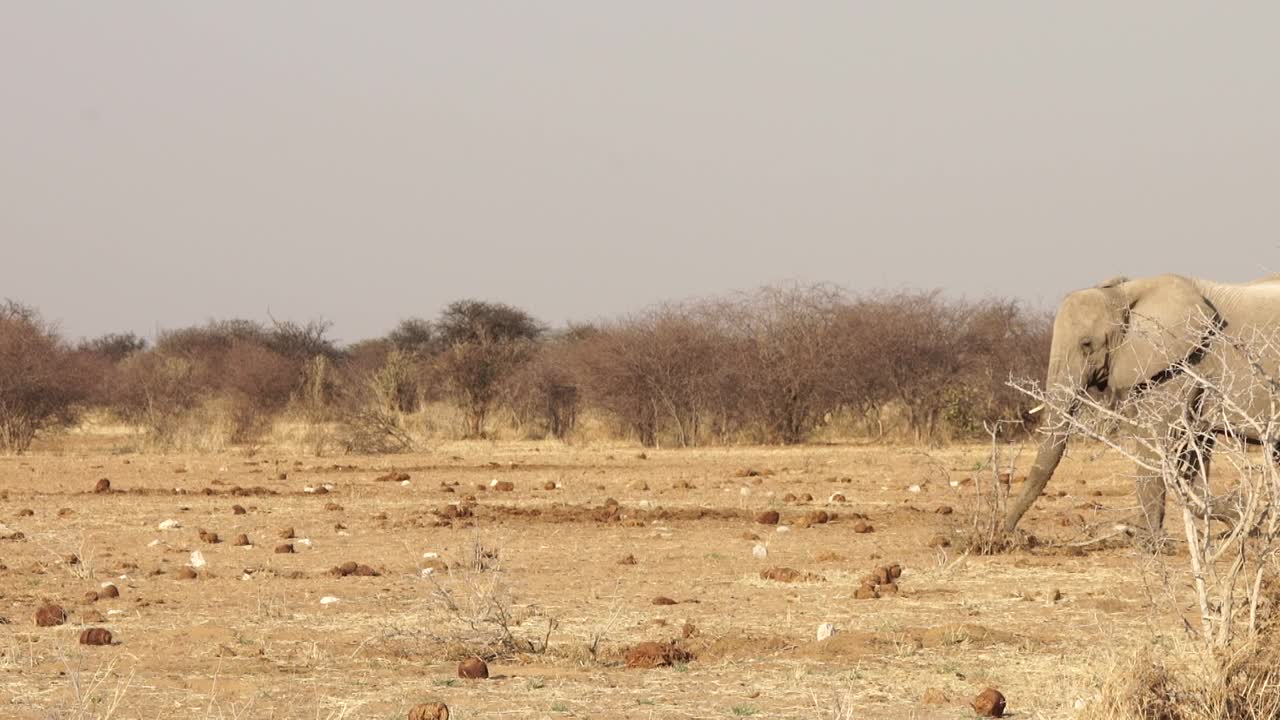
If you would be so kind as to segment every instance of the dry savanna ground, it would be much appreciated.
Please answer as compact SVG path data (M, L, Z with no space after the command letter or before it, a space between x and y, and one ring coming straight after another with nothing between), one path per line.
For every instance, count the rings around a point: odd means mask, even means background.
M968 703L988 685L1002 690L1013 718L1069 718L1093 701L1115 662L1157 635L1176 636L1195 616L1177 552L1154 560L1120 540L1087 541L1134 512L1129 467L1112 454L1075 447L1026 523L1038 545L989 557L965 552L965 539L994 481L988 446L958 446L926 452L903 446L823 446L642 451L633 446L503 442L446 444L416 455L320 458L274 453L182 456L126 453L77 442L0 462L0 575L0 716L11 718L404 718L415 703L443 701L457 718L972 718ZM901 575L874 597L858 597L864 576L897 563ZM489 679L459 679L458 662L475 653L488 661ZM66 609L65 625L37 626L36 612L47 601ZM78 642L85 628L109 629L113 644L94 646ZM1031 460L1029 447L1017 459L1012 491ZM835 626L832 638L816 639L824 622Z

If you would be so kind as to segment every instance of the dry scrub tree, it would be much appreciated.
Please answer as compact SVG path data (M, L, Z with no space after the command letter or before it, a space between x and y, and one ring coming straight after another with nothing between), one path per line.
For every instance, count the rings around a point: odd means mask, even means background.
M443 349L436 357L437 369L466 418L466 436L475 438L484 436L486 419L498 395L503 381L531 357L535 342L543 332L543 327L527 313L504 304L469 300L453 302L444 311L435 326Z
M85 366L65 344L53 327L46 323L34 309L10 301L0 305L0 452L21 452L28 449L38 432L50 426L66 423L73 419L76 404L87 395Z
M1213 647L1227 647L1240 638L1255 638L1260 630L1267 592L1275 580L1280 559L1280 405L1280 334L1277 330L1220 328L1213 317L1193 317L1192 336L1207 338L1206 344L1167 368L1149 368L1152 379L1120 398L1066 387L1041 388L1037 383L1017 382L1015 386L1044 405L1058 421L1043 431L1064 442L1073 435L1101 442L1134 462L1145 481L1162 483L1177 508L1177 517L1187 544L1189 578L1197 600L1203 640ZM1215 496L1208 480L1211 456L1229 479L1229 492ZM1171 332L1153 329L1144 331L1144 338L1158 343Z

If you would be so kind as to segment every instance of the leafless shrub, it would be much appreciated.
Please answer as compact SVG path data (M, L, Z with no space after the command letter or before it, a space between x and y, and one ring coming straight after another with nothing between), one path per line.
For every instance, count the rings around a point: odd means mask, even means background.
M0 305L0 451L19 452L27 450L39 431L50 427L68 423L74 419L77 404L87 396L89 380L86 367L66 345L52 326L46 323L34 309L9 301Z

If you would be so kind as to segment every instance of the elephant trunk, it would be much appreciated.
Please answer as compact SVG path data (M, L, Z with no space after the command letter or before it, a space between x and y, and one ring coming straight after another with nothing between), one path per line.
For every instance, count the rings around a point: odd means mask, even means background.
M1073 413L1076 404L1067 397L1075 392L1073 388L1083 385L1083 372L1070 367L1071 363L1063 361L1057 345L1058 338L1056 332L1052 350L1047 392L1051 399L1045 406L1044 426L1048 431L1041 440L1034 463L1029 473L1021 494L1008 509L1004 525L1005 532L1012 532L1024 515L1039 496L1053 475L1065 452L1068 436L1063 430L1066 425L1061 413Z
M1065 433L1051 432L1042 438L1036 457L1020 496L1009 507L1004 526L1005 532L1012 532L1022 517L1039 496L1054 473L1066 449L1067 437ZM1051 416L1045 420L1052 421L1056 419Z

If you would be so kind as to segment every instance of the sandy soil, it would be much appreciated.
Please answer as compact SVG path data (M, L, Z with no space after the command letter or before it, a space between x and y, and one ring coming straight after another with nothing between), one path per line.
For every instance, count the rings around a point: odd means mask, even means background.
M450 444L416 456L313 458L271 454L183 456L119 454L100 447L0 458L0 522L23 537L0 542L0 695L0 716L18 718L404 718L413 704L439 699L459 718L879 718L972 718L966 703L989 685L1005 693L1013 718L1068 718L1091 701L1112 657L1193 617L1176 555L1154 559L1119 541L1073 546L1134 512L1128 466L1113 456L1075 449L1026 523L1041 545L990 557L963 551L978 507L973 477L990 452L986 446L955 447L927 453L904 447L831 446L647 451L625 446L566 447L555 443ZM625 652L636 643L673 641L694 659L648 670L624 667ZM897 596L855 600L862 576L894 561L902 566ZM458 680L457 662L473 652L487 657L491 679ZM45 599L63 605L71 619L63 626L37 627L33 616ZM109 628L117 644L100 648L78 644L84 627ZM788 567L817 577L792 583L762 579L762 570ZM379 576L335 576L330 569L348 561L371 566ZM508 613L513 650L497 625L483 620L495 610ZM206 562L194 580L179 577L197 550ZM83 599L107 581L119 587L119 598ZM837 517L805 528L800 519L818 509ZM754 521L766 509L780 512L779 527ZM836 636L816 641L822 623L834 623ZM408 482L377 479L390 471L408 473ZM92 492L99 478L109 478L111 493ZM858 513L874 531L856 533ZM296 553L274 552L291 541ZM234 546L240 533L254 545Z

